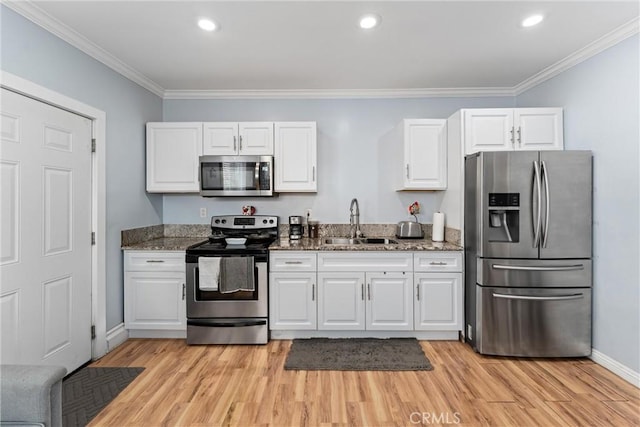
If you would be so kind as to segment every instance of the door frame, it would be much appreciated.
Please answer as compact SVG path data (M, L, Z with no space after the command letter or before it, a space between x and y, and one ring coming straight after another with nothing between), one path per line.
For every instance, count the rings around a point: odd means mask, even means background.
M95 245L92 245L91 256L92 261L91 272L91 310L92 324L95 328L95 337L92 341L92 360L98 359L107 353L106 308L106 161L106 113L93 107L0 69L0 87L4 88L36 100L90 119L92 123L92 137L96 142L96 152L92 154L92 195L91 199L92 211L92 229L96 234Z

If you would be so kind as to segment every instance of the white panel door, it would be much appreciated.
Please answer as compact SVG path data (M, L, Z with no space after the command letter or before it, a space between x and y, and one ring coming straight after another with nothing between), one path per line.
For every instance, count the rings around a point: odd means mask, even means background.
M514 149L513 118L513 109L502 108L498 109L480 109L464 110L465 154L470 154L481 151L508 151Z
M317 326L316 299L316 272L276 272L270 274L269 287L269 328L273 330L315 330Z
M549 150L563 150L564 146L563 139L563 115L562 108L519 108L514 110L514 126L516 134L516 148L523 150L532 150L536 151Z
M416 289L415 324L415 330L434 330L441 331L462 329L462 312L463 308L462 293L462 273L415 273L414 278Z
M329 272L325 273L318 273L318 330L365 330L365 296L364 273L356 272L342 272L338 273Z
M2 181L1 201L0 308L2 312L1 339L2 363L61 365L72 371L91 359L91 120L2 89L2 134L0 166Z
M317 166L317 134L315 122L275 122L275 148L274 159L275 169L274 173L275 191L280 192L317 192L317 184L316 170Z
M238 154L238 122L210 122L208 123L203 123L203 155L234 155Z
M366 330L413 330L413 276L412 272L407 273L393 272L377 272L373 273L366 273Z
M447 168L446 119L414 119L405 121L405 144L404 148L405 170L404 189L446 189L447 183Z
M274 155L274 126L273 122L240 122L238 126L239 138L239 154L244 155Z

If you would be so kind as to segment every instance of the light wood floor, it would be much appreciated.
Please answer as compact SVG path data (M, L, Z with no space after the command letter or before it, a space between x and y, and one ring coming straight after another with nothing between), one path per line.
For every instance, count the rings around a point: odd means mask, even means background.
M145 371L92 421L91 426L340 426L484 425L497 426L640 426L640 390L587 359L554 360L548 359L535 360L479 356L463 343L447 341L420 342L433 367L432 371L387 372L303 371L284 371L283 366L291 341L271 341L267 346L186 346L183 340L153 340L131 339L91 366L146 367Z

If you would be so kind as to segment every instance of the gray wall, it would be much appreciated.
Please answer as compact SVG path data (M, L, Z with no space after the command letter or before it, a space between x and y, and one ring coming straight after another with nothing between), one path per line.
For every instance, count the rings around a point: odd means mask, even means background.
M156 96L9 9L4 6L0 8L1 38L1 68L6 71L106 112L106 253L106 299L107 330L123 322L123 287L122 254L120 250L120 230L129 228L162 223L162 196L145 193L145 161L144 124L148 121L160 121L162 117L162 99Z
M640 267L639 234L640 204L639 146L640 136L639 37L636 35L517 97L517 105L521 107L552 106L564 106L565 148L570 149L592 150L594 159L594 230L593 348L640 373Z
M362 99L354 100L166 100L164 104L164 121L316 121L318 137L318 194L282 194L274 198L244 198L240 199L204 198L194 195L164 195L164 222L169 223L206 223L210 218L199 218L199 208L206 207L209 214L241 214L241 205L250 204L256 206L258 214L278 215L285 222L289 215L304 215L307 208L311 208L314 217L322 223L349 223L349 203L354 196L359 199L362 223L394 223L407 218L407 205L417 200L422 206L419 222L432 223L432 213L440 207L444 192L397 192L390 182L381 180L379 176L389 176L385 172L392 166L388 160L378 157L378 144L404 118L446 118L461 108L486 107L513 107L514 99L510 97L487 97L481 98ZM393 165L400 174L401 165Z

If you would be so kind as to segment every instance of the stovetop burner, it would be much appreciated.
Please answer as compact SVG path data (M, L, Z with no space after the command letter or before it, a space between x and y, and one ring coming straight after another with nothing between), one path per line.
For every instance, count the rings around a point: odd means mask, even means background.
M274 216L215 216L210 219L212 233L206 241L190 246L187 250L187 255L204 255L202 256L265 254L268 250L268 246L278 238L278 217ZM244 245L235 245L227 244L225 238L246 238L247 240Z

